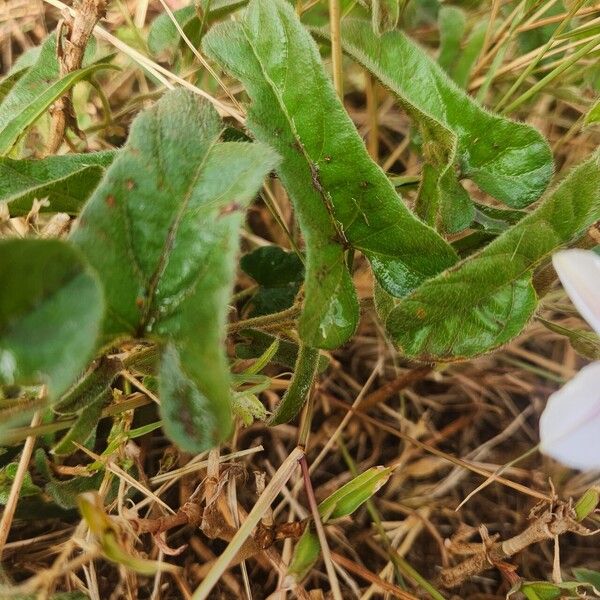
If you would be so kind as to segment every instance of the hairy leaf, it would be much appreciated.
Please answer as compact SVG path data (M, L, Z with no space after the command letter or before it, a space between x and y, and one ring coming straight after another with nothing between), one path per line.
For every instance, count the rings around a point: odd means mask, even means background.
M19 80L24 76L27 71L38 59L41 50L41 46L37 46L29 49L19 56L9 71L0 81L0 104Z
M427 362L446 361L473 357L502 345L518 335L532 316L537 306L537 297L532 282L532 272L557 249L576 239L600 218L600 159L597 154L572 171L559 186L550 192L538 208L479 252L422 285L392 308L386 319L387 330L404 355Z
M299 326L301 337L308 346L333 349L346 341L355 330L358 318L358 304L350 275L344 261L345 249L356 248L368 258L378 280L392 294L403 295L427 278L455 262L456 256L448 244L431 229L417 220L404 205L384 173L370 158L352 122L335 94L330 80L323 69L317 48L290 5L282 0L252 0L240 22L219 24L204 37L204 50L244 83L252 101L247 124L257 138L272 145L283 157L279 174L294 203L307 247L306 300Z
M0 384L47 384L49 398L54 399L68 388L86 365L95 348L103 313L103 298L98 280L90 271L74 248L59 240L21 239L0 241L0 358Z
M572 570L577 581L582 583L586 583L591 585L600 593L600 572L585 568L576 568Z
M464 210L466 193L456 178L467 177L476 182L481 189L510 206L518 208L526 206L537 199L543 192L552 176L553 168L552 156L548 144L537 130L525 124L514 122L486 111L454 84L443 71L423 50L400 31L389 32L379 37L375 35L364 21L346 19L342 27L343 49L396 94L401 105L420 126L425 141L424 154L435 174L423 182L420 196L421 214L430 223L438 213L446 230L456 230L463 226L460 216ZM456 202L462 209L452 210ZM318 35L328 35L323 31Z
M34 199L48 199L48 205L41 210L77 214L85 202L99 182L106 167L111 163L115 155L113 151L95 153L54 156L39 160L15 160L0 157L0 202L7 202L12 216L26 215L31 208Z
M53 454L60 456L70 455L79 449L74 443L85 445L90 439L94 439L95 431L101 416L103 405L110 399L110 394L108 391L103 394L88 399L86 405L77 412L77 420L69 429L65 435L56 443L52 450Z
M438 19L440 34L440 47L438 57L438 64L450 75L459 58L462 53L461 43L466 27L466 16L463 10L457 7L451 6L442 6L439 11Z
M380 34L387 31L393 30L397 25L400 15L400 2L405 0L371 0L372 4L372 25L375 33Z
M468 85L472 70L482 50L488 25L486 18L475 25L468 36L454 65L450 68L449 75L454 82L461 88L465 89Z
M27 128L41 116L50 106L53 102L76 83L86 78L99 69L108 68L114 68L107 64L92 64L60 78L56 53L56 36L50 35L42 45L35 61L11 88L0 105L0 155L6 155L25 132ZM36 58L34 53L31 58Z
M538 316L538 320L548 329L563 336L567 337L572 347L577 353L586 358L593 360L600 360L600 336L594 332L577 329L570 329L542 318Z
M222 127L215 110L206 102L185 91L168 92L152 109L136 118L128 141L83 210L80 225L72 237L98 272L105 286L108 303L103 335L106 341L125 336L154 338L166 342L160 372L161 407L167 433L184 449L196 452L210 447L227 435L230 425L230 378L223 348L228 298L232 284L239 228L244 215L244 208L254 196L264 177L277 163L274 153L262 145L219 141Z
M180 34L168 13L162 11L153 21L150 26L147 39L148 47L151 53L163 61L171 61L182 39ZM197 42L197 35L200 23L196 11L195 6L192 4L173 11L173 15L177 22L188 38L193 42Z
M600 100L597 100L592 106L589 110L585 116L584 121L584 125L592 125L596 124L600 122Z
M246 4L248 0L199 0L195 3L173 11L173 15L184 32L192 43L198 43L202 33L201 28L202 24L222 17L227 14L236 10ZM148 46L152 54L164 60L171 61L176 53L177 49L183 42L182 38L171 18L167 13L163 12L156 17L152 23L148 35Z
M19 140L30 126L62 95L78 82L88 77L98 70L108 68L115 68L110 65L100 63L83 68L66 75L45 89L28 105L23 108L11 119L6 119L4 105L0 106L0 155L6 155Z
M18 463L13 462L8 464L0 469L0 505L4 506L7 503L10 493L18 468ZM26 472L19 491L19 498L24 498L30 496L35 496L40 494L42 490L38 486L34 484L29 472Z

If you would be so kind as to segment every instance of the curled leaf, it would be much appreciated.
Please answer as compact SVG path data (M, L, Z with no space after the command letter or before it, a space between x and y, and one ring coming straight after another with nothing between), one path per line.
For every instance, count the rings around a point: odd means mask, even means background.
M576 239L600 218L600 157L594 156L572 170L536 209L498 237L481 251L468 257L456 266L429 280L390 308L387 302L389 314L383 315L388 331L402 353L412 358L425 362L450 361L473 357L501 346L519 334L534 314L538 301L532 282L532 272L558 249Z
M352 281L345 263L345 251L354 247L366 256L379 282L392 294L401 296L423 281L456 261L456 254L437 233L416 219L406 207L383 172L370 158L362 140L340 102L322 65L318 49L291 6L283 0L251 0L241 21L218 24L204 37L203 44L206 52L243 83L252 101L247 126L258 139L273 146L283 157L278 172L294 204L307 247L307 256L304 309L299 324L299 332L305 344L317 348L335 348L348 340L356 328L358 320L358 303Z
M553 173L553 161L549 146L541 134L532 127L488 112L451 81L438 64L431 60L424 50L399 31L393 31L377 37L366 22L355 19L345 19L342 29L342 44L345 52L366 68L397 95L399 102L420 127L424 140L424 155L429 166L425 169L419 197L420 214L431 224L438 218L447 231L456 231L468 225L463 214L472 215L472 206L466 192L459 183L459 178L466 177L475 181L482 190L514 208L523 208L539 198L548 184ZM328 32L320 29L317 35L328 37Z

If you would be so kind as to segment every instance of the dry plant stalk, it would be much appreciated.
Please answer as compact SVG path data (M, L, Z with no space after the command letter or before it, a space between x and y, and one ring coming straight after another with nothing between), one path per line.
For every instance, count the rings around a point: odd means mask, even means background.
M67 13L57 28L57 52L60 76L63 77L81 68L86 46L96 24L104 16L107 5L107 0L82 0L75 9L75 14ZM56 153L62 143L67 126L78 132L77 123L72 104L71 90L70 90L57 100L52 109L51 133L48 149L48 155ZM67 32L63 39L63 31Z
M553 540L562 534L569 532L585 535L590 535L594 533L575 520L575 513L570 503L560 502L555 506L550 506L529 525L523 532L505 541L497 542L493 539L484 539L479 551L472 556L456 566L442 570L440 577L441 584L447 588L454 588L481 572L499 565L506 559L511 557L532 545L547 540Z

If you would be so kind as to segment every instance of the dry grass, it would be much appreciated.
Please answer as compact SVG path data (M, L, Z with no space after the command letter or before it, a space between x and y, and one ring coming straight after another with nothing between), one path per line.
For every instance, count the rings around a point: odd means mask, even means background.
M380 395L389 383L414 372L415 366L402 361L386 341L369 302L372 282L366 265L359 260L355 278L364 306L360 330L351 343L332 354L331 366L314 390L314 414L306 453L316 497L322 499L358 472L375 465L393 465L394 474L370 507L325 529L343 598L460 598L471 600L504 598L516 575L527 580L551 580L557 560L565 578L577 565L600 570L599 539L570 533L560 536L560 556L551 541L530 546L513 557L509 565L495 565L452 591L439 586L440 570L482 549L481 528L506 540L527 528L533 507L571 498L600 483L598 475L574 473L536 453L538 419L549 394L584 364L565 340L535 321L517 341L490 357L420 372L407 388ZM208 456L181 455L157 430L134 440L126 440L108 455L101 495L120 532L120 543L132 554L180 565L178 572L143 577L100 558L99 549L75 511L46 515L17 513L3 555L3 578L22 590L42 598L55 591L84 590L93 599L188 599L263 491L261 477L269 481L297 444L299 429L296 424L270 428L258 423L237 430L231 444ZM538 126L552 143L560 170L578 162L599 143L598 131L579 127L594 94L582 81L597 57L584 58L517 115ZM246 543L234 566L224 574L210 598L331 598L331 579L322 560L299 587L284 576L294 543L289 539L263 547ZM368 82L359 68L345 63L346 107L380 163L395 174L419 174L419 160L407 142L411 123L384 90ZM108 79L103 89L112 114L108 126L100 126L106 116L97 93L79 99L78 109L85 111L86 146L89 150L110 147L123 142L132 116L155 97L153 88L137 64L121 53L122 71ZM4 72L24 50L38 43L59 19L57 11L37 0L5 0L0 7L0 53ZM303 520L310 512L301 474L297 469L270 510L261 514L263 528ZM132 400L139 408L111 416L126 431L158 419L151 394L124 377L117 380L121 401ZM113 2L103 28L110 32L147 23L164 8L159 1ZM288 243L285 233L262 203L249 213L244 249L266 242ZM567 326L584 326L557 285L544 300L542 315ZM494 97L519 75L524 64L515 46L511 45L495 75L487 99ZM82 451L67 461L51 463L55 476L64 479L81 472L93 459ZM475 92L484 81L495 53L507 37L488 35L488 57L480 63L470 88ZM285 388L288 376L270 366L274 386L260 397L272 408ZM290 207L280 187L273 185L270 193L289 229L294 230ZM438 34L433 26L421 26L411 34L434 47ZM527 453L460 507L456 509L490 474ZM14 231L47 226L41 218L14 222ZM206 79L209 91L229 107L230 98ZM586 6L582 23L599 17L600 7ZM175 515L165 536L139 531L159 530ZM181 514L190 501L205 512ZM115 501L105 500L114 481L118 487ZM105 440L111 419L103 419L100 438ZM253 284L240 274L237 292ZM124 472L126 464L139 469L135 479ZM522 28L548 22L543 14ZM232 95L241 91L233 82L225 81ZM27 146L36 154L36 139L32 136Z

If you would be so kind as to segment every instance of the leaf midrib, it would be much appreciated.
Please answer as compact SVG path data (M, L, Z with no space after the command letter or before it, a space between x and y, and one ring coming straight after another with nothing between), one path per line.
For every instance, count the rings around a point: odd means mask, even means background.
M160 253L156 267L148 282L146 304L139 326L139 333L143 334L146 328L152 319L156 289L165 270L183 217L189 205L190 200L196 186L202 174L210 153L218 142L222 133L221 129L211 142L191 179L180 207L176 213L167 232L161 253ZM160 130L157 130L157 134L160 138ZM159 142L156 147L162 148Z

